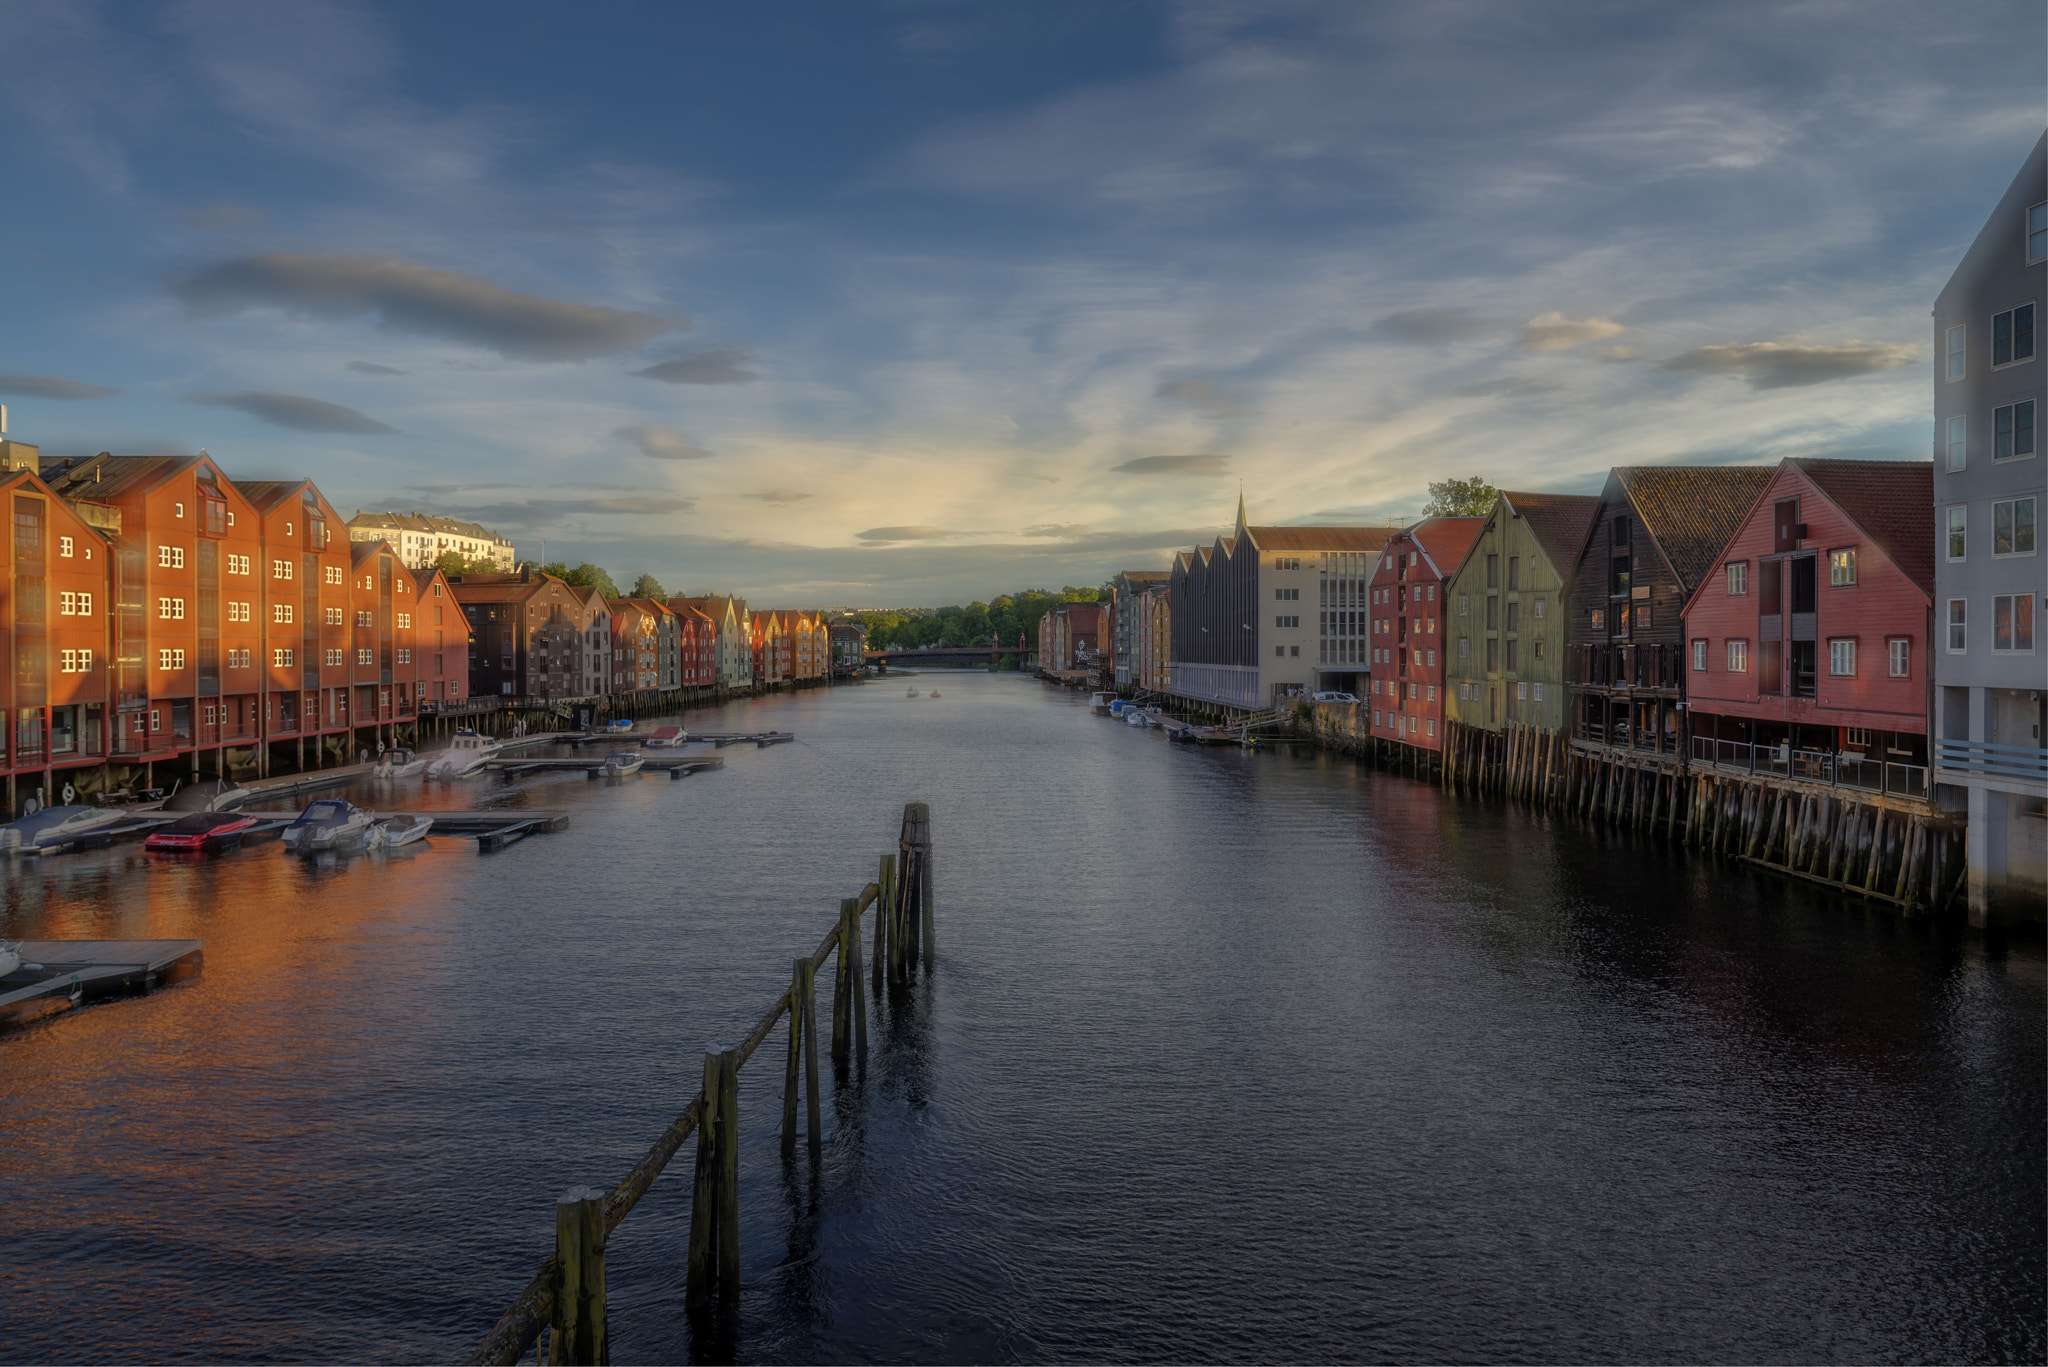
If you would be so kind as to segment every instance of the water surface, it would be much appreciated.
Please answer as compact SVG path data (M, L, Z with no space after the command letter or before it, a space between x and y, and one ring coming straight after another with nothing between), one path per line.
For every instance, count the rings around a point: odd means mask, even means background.
M877 1031L868 1064L828 1101L823 1167L779 1161L780 1035L742 1075L743 1359L763 1361L2038 1361L2044 1358L2044 973L2041 947L1898 919L1830 894L1301 751L1191 750L1091 715L1077 698L1010 675L939 674L943 698L905 699L900 680L733 704L689 724L795 730L795 745L727 750L721 773L600 785L572 776L360 792L377 803L566 808L573 826L484 858L455 838L393 857L301 862L268 845L193 864L127 847L21 865L6 877L0 937L203 937L205 980L0 1036L0 1291L10 1359L439 1361L465 1355L552 1245L552 1200L569 1184L615 1182L697 1088L705 1043L737 1039L892 844L904 801L933 804L938 961ZM692 1352L681 1299L691 1177L688 1148L613 1239L608 1270L614 1360L678 1361Z

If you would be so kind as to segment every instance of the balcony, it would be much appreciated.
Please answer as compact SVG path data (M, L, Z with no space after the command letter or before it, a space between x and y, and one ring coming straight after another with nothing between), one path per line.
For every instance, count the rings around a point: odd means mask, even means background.
M1767 744L1755 744L1697 736L1692 738L1692 762L1722 769L1817 785L1850 789L1921 801L1927 799L1928 769L1924 766Z
M1571 683L1575 686L1608 689L1678 691L1682 684L1682 649L1677 644L1619 643L1605 644L1579 644L1572 647Z
M1946 739L1935 742L1937 767L1942 773L2048 787L2048 749Z

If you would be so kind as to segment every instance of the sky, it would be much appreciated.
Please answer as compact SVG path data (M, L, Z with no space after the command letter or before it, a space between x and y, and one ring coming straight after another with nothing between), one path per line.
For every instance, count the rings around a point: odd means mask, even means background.
M532 556L653 574L672 591L737 592L762 605L938 606L1156 567L1230 523L1241 486L1255 523L1381 522L1416 516L1432 480L1477 474L1503 488L1596 492L1611 464L1775 461L1787 455L1929 458L1931 303L2047 121L2040 0L1800 0L1748 3L1164 3L932 0L712 5L213 0L109 5L13 0L0 8L3 307L0 383L13 437L56 455L209 451L233 476L313 477L341 510L420 510L483 520Z

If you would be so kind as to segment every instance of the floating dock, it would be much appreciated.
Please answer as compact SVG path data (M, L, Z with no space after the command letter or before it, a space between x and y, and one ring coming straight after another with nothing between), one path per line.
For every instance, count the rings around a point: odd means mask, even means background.
M509 778L535 772L584 772L595 778L604 760L564 758L539 758L507 761L499 760L486 762L485 768ZM665 772L673 781L700 772L721 768L724 761L715 757L665 757L647 756L639 772Z
M24 940L15 946L23 962L12 972L0 978L0 1025L18 1024L98 999L139 993L199 976L203 966L203 942L198 940Z
M433 819L428 836L475 837L481 853L490 853L523 839L528 835L555 832L566 829L570 823L568 813L557 810L530 810L514 812L498 812L467 810L433 810L402 812L374 809L374 815L381 819L411 820L424 817ZM248 812L244 813L266 821L277 820L287 823L300 815L295 812Z
M770 731L761 732L703 733L689 733L678 742L678 746L710 744L717 748L738 743L753 743L759 748L795 741L794 732ZM644 746L653 733L613 733L595 732L572 736L559 732L555 740L572 747L605 744L616 746Z

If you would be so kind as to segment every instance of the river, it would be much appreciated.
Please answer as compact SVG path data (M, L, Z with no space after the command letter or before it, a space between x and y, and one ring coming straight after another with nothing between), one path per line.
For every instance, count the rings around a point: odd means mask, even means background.
M200 937L204 980L0 1034L0 1316L9 1360L437 1361L465 1356L552 1246L553 1199L568 1185L614 1183L697 1089L706 1042L736 1040L891 847L905 800L933 806L937 960L828 1111L823 1168L779 1160L780 1033L741 1075L744 1361L2041 1361L2044 1337L2044 961L2041 943L1922 923L1670 847L1439 790L1304 747L1200 751L1092 715L1080 699L1019 677L947 672L918 680L944 696L907 699L900 678L690 712L690 726L794 730L794 745L728 748L721 772L595 785L578 775L357 793L377 806L506 805L569 810L571 827L480 858L472 841L442 838L398 856L303 862L268 844L200 863L146 857L137 845L19 865L7 874L0 937ZM687 1361L682 1295L693 1143L616 1233L607 1257L614 1361Z

